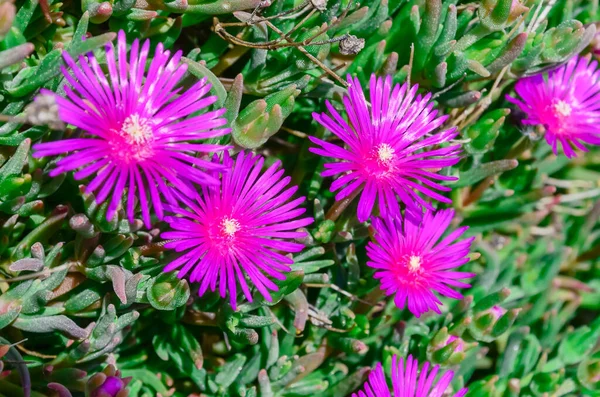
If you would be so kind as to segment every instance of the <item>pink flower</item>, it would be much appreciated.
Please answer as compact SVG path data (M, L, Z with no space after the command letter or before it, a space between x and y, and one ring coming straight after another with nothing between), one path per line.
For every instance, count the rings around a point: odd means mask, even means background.
M446 371L435 383L435 379L438 374L440 366L436 365L430 370L430 365L427 361L418 374L418 361L409 355L405 365L403 357L399 359L394 355L392 361L392 369L391 369L393 393L394 397L440 397L445 396L447 391L454 376L454 371ZM372 370L367 381L364 385L364 390L353 394L352 397L391 397L390 390L386 382L384 372L380 363ZM453 395L453 397L461 397L465 396L468 390L467 388L463 388Z
M100 205L110 196L106 219L111 219L119 207L123 194L127 190L127 212L129 219L133 221L135 197L139 199L143 219L148 228L151 224L149 206L153 207L158 218L163 218L163 198L175 205L173 191L181 191L188 195L194 194L189 186L191 181L201 185L218 184L218 179L202 170L219 170L222 166L197 157L196 153L222 151L226 146L197 143L198 140L226 135L230 129L219 128L226 124L226 119L222 118L225 108L191 116L217 102L216 96L207 96L211 86L203 79L184 91L182 87L176 87L187 71L187 64L180 64L181 50L171 56L159 43L147 71L145 71L150 45L148 40L140 47L139 39L133 42L128 57L124 31L119 31L116 53L112 42L106 46L106 59L109 76L108 81L93 54L79 57L78 65L66 51L62 53L69 69L62 67L63 74L68 83L65 87L66 99L49 91L43 92L56 98L61 120L83 130L82 135L72 138L34 145L35 157L55 156L68 153L51 172L51 176L75 170L75 180L94 176L87 186L87 192L96 192L96 200Z
M426 211L422 219L407 218L403 221L400 217L384 219L375 218L373 224L375 231L374 242L369 242L367 246L368 266L377 269L373 277L381 280L381 288L388 295L395 294L395 304L402 310L408 301L408 309L417 317L430 310L441 313L438 305L442 304L433 292L455 299L461 299L462 295L449 287L466 288L471 286L458 280L474 277L474 273L457 272L453 270L469 261L468 254L474 237L455 242L469 227L462 227L441 238L450 224L454 214L454 210L442 210L435 213Z
M199 296L203 295L209 287L214 291L218 280L220 296L224 298L228 290L232 308L236 308L237 286L238 281L246 298L252 302L252 295L246 281L246 275L266 300L271 301L269 290L277 292L278 288L268 277L280 280L285 280L285 272L289 272L294 261L284 254L301 251L304 245L286 240L305 237L305 232L294 231L313 222L312 218L297 218L306 211L298 206L306 199L302 197L290 200L297 190L296 186L285 188L290 182L291 177L283 177L284 171L277 162L261 173L265 161L262 157L240 152L234 162L226 152L223 163L228 171L222 177L220 186L202 186L202 195L193 200L185 197L180 198L190 209L175 208L174 212L180 217L165 217L172 230L161 234L164 239L176 239L166 244L166 248L186 253L165 267L164 272L179 269L178 278L188 275L191 282L200 281Z
M515 86L515 90L519 98L507 96L507 100L517 105L527 116L523 123L529 125L539 125L545 127L545 139L557 155L559 142L567 158L577 157L574 147L587 152L584 143L596 145L600 145L600 72L597 68L598 63L582 57L574 57L566 64L550 72L546 75L537 75L519 80Z
M406 205L420 211L420 207L433 208L418 193L446 203L452 202L434 190L451 191L434 180L450 181L458 178L437 174L434 170L453 165L459 161L459 145L427 150L432 146L448 142L458 134L455 128L431 134L446 121L446 116L436 117L438 113L433 107L430 94L415 97L417 90L416 84L409 90L407 84L392 86L391 76L376 79L374 74L370 81L370 107L366 100L358 80L347 76L350 87L344 101L349 123L345 121L328 101L326 105L331 115L314 113L313 117L344 143L345 148L317 138L309 137L320 148L311 148L312 153L334 158L339 162L326 163L323 176L341 175L331 186L331 191L337 191L336 200L341 200L363 189L358 206L358 220L364 223L371 215L376 199L381 216L400 215L400 209L397 197Z
M456 347L455 351L458 352L463 352L465 348L465 341L460 338L454 335L450 335L446 341L443 346L447 346L454 342L454 341L458 340L458 344Z

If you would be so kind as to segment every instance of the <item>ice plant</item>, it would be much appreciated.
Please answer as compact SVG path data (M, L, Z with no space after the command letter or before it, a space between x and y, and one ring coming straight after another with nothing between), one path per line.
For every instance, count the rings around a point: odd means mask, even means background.
M191 195L190 181L201 185L218 184L218 179L204 171L220 169L220 165L197 157L197 152L214 152L222 150L224 146L197 142L203 139L221 136L228 133L229 129L221 128L227 121L221 117L226 109L222 109L196 114L216 102L216 96L207 96L211 86L203 79L186 89L177 86L187 71L187 65L181 63L181 50L172 55L159 43L146 71L150 47L148 39L140 46L139 40L134 40L128 56L125 33L120 30L116 50L111 42L106 47L107 79L94 55L81 56L78 63L64 50L63 55L67 67L61 67L67 83L64 87L66 98L45 90L44 95L54 95L61 120L83 130L80 136L34 145L35 157L55 156L68 153L49 174L53 176L75 170L74 177L78 180L93 176L87 187L87 192L96 192L96 201L101 204L111 195L106 218L111 219L119 207L123 194L127 190L127 215L132 220L134 215L134 197L138 197L145 224L150 227L150 205L160 220L164 216L164 201L175 203L173 191L181 191Z
M418 374L418 361L410 355L405 362L403 358L398 359L395 354L392 359L391 377L392 383L392 389L390 390L386 382L385 375L381 363L378 363L375 369L371 371L362 391L353 394L353 397L391 397L391 392L393 390L393 397L440 397L448 395L447 392L454 375L454 371L445 371L437 381L435 381L441 366L437 365L430 369L430 365L427 361ZM464 397L469 389L463 388L453 395L453 397Z
M314 153L339 160L338 162L326 163L323 176L341 175L331 185L331 191L337 191L336 200L340 200L358 193L362 190L358 206L358 218L362 223L370 217L376 200L382 217L401 213L397 197L407 206L416 209L421 207L432 208L418 193L446 203L452 202L437 191L451 190L435 181L457 179L439 174L434 171L456 164L459 160L459 145L431 149L432 145L439 145L449 141L457 135L457 130L452 128L439 132L433 132L443 124L447 116L437 117L438 113L431 101L431 93L424 96L416 95L417 85L409 88L407 84L392 86L392 77L376 78L374 74L370 80L370 106L366 100L358 79L348 78L348 95L343 101L348 117L348 123L328 101L326 105L331 115L313 113L314 118L344 143L345 147L314 137L309 138L320 147L310 149Z
M277 292L278 288L270 278L283 280L294 261L284 254L300 251L304 245L287 240L304 237L306 233L295 230L314 222L310 217L297 218L306 211L298 206L304 201L304 197L291 199L298 187L286 187L290 182L291 177L283 177L284 172L279 161L270 166L265 172L261 172L265 161L262 157L240 152L234 161L226 152L223 163L228 171L221 176L221 186L203 186L201 195L194 199L181 197L188 209L174 208L173 212L178 216L165 217L172 230L161 234L164 239L175 239L164 246L178 252L187 251L183 255L166 266L165 271L179 269L178 277L188 276L191 282L200 282L199 295L203 295L208 288L214 291L218 281L220 297L225 297L228 291L232 308L236 307L238 281L245 297L252 302L252 295L245 277L249 279L266 300L271 301L269 290Z
M584 144L600 145L600 73L597 61L582 57L573 57L568 63L550 72L546 75L542 74L536 75L519 80L514 87L518 98L507 96L507 100L517 105L527 116L522 122L527 125L542 126L545 131L545 139L557 155L559 143L568 159L577 156L575 148L584 151L588 150Z
M462 227L449 233L445 238L440 239L450 224L454 214L454 210L442 210L435 213L427 210L422 218L407 217L403 220L399 217L375 218L373 224L375 231L374 241L367 245L368 266L376 269L374 277L381 280L381 288L388 295L395 294L394 302L401 310L407 305L409 310L417 317L430 310L441 313L438 306L442 304L435 293L455 299L461 299L462 295L450 287L466 288L471 286L458 280L472 278L476 274L454 271L459 267L469 261L468 254L474 237L456 241L468 228Z

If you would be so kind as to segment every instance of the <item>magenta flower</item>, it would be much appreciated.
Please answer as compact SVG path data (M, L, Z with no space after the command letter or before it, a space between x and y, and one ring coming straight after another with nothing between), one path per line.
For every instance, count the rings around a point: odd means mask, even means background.
M367 246L368 266L377 269L373 277L381 280L381 288L388 295L395 294L395 304L402 310L408 301L408 309L417 317L430 310L441 313L438 305L442 304L433 292L455 299L461 299L462 295L449 287L466 288L471 286L458 280L474 277L473 273L458 272L453 270L469 261L468 254L474 237L455 242L469 227L461 227L439 240L450 224L454 214L454 210L442 210L434 213L427 210L420 221L409 217L403 221L398 217L385 219L375 218L373 224L375 231L374 242L369 242Z
M163 218L163 199L175 205L173 191L180 191L191 196L190 181L201 185L218 184L218 179L203 170L219 170L223 166L196 157L197 152L213 152L223 150L224 146L196 142L202 139L222 136L228 133L229 129L218 128L225 125L224 109L193 115L215 103L218 98L207 95L211 87L204 78L183 92L183 87L176 87L186 73L187 65L180 63L182 52L178 51L173 56L159 43L146 73L149 48L149 40L140 47L139 39L133 42L128 57L124 31L119 31L116 53L112 42L106 46L106 59L109 76L108 81L94 55L80 56L78 65L66 51L62 53L69 69L62 67L63 74L68 83L65 87L66 99L47 90L43 93L55 96L59 110L59 117L65 122L81 129L84 133L79 137L34 145L35 157L55 156L68 153L49 174L53 176L75 170L74 176L77 181L94 175L87 187L86 192L96 192L96 201L101 204L111 195L106 218L111 219L119 207L123 194L127 189L127 212L129 219L133 221L135 197L139 199L144 221L147 226L151 224L149 206L153 207L158 218Z
M454 371L446 371L435 383L435 379L438 374L440 366L436 365L430 370L430 365L427 361L418 374L418 361L409 355L406 361L406 366L403 358L398 359L394 354L392 361L392 367L391 371L392 379L392 388L394 397L440 397L448 395L446 392L450 392L449 387L454 375ZM352 397L391 397L390 389L387 385L384 372L380 362L376 367L369 375L368 381L364 385L364 390L353 394ZM463 388L453 395L453 397L464 397L469 389Z
M588 150L583 143L600 145L600 73L597 69L598 62L581 57L574 57L566 64L553 71L549 72L547 76L541 74L519 80L514 87L519 99L507 95L507 100L517 105L528 117L521 122L528 125L541 126L545 129L545 139L552 148L554 154L558 154L559 142L565 154L569 159L578 155L573 147L584 151Z
M459 160L459 145L433 149L429 147L447 142L457 135L456 127L430 135L445 122L448 116L436 117L438 113L433 107L430 94L415 97L417 90L416 84L409 90L407 84L392 86L392 77L378 78L373 75L370 81L370 107L366 100L358 80L348 76L349 96L344 98L344 104L349 120L348 124L328 101L326 105L331 115L313 113L314 118L344 143L344 147L316 138L309 138L320 147L309 149L314 153L339 160L333 163L326 163L322 176L342 175L331 184L331 191L337 191L336 200L340 200L357 193L363 189L358 206L358 220L364 223L371 215L376 199L381 216L393 216L401 214L397 197L407 206L420 211L420 207L433 208L418 193L446 203L452 202L434 190L448 191L452 190L434 181L449 181L457 178L437 174L436 170L456 164Z
M293 260L284 254L297 252L304 248L302 244L286 240L305 237L306 233L295 230L313 223L312 217L297 218L306 211L298 206L306 199L302 197L289 201L297 190L296 186L286 188L292 178L283 176L284 171L278 161L261 174L264 161L262 157L240 152L234 162L226 152L223 163L228 171L222 175L221 186L202 186L202 195L193 200L181 196L181 199L190 209L174 208L174 213L181 216L165 218L173 230L161 234L164 239L175 239L164 246L186 253L166 266L164 272L179 269L178 278L188 275L191 282L200 281L199 296L203 295L209 286L214 292L218 280L220 296L224 298L228 290L232 308L236 308L237 286L238 281L246 298L252 302L252 295L245 279L246 275L267 301L271 301L269 290L277 292L278 288L268 277L280 280L286 279L284 273L290 271Z

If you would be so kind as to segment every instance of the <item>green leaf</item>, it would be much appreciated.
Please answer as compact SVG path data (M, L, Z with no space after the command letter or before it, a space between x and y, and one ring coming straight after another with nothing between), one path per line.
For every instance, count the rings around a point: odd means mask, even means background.
M149 303L155 308L159 310L173 310L186 304L190 295L190 290L186 280L177 278L176 272L172 272L168 273L162 273L149 281L146 292Z

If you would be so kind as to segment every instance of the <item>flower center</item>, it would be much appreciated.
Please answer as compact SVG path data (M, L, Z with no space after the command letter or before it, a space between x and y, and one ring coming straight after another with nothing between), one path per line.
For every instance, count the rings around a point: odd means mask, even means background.
M230 237L234 237L236 233L241 227L240 223L235 219L226 217L222 220L221 225L221 230L226 236Z
M152 144L154 137L154 132L148 119L141 117L139 114L135 113L125 119L119 130L113 130L113 135L109 142L112 152L113 158L117 161L126 164L140 162L152 156L154 152Z
M413 273L417 271L421 268L421 257L412 255L409 260L408 266L409 272Z
M572 107L566 102L562 100L558 100L553 106L554 110L557 115L558 116L563 118L566 117L570 116L572 112Z
M149 124L147 119L140 117L137 113L128 117L122 125L120 133L129 143L134 144L143 144L149 142L153 137L153 133L152 129Z
M365 153L362 163L362 171L367 179L373 178L377 181L386 179L394 170L397 156L394 148L390 145L386 143L381 143L371 148L369 152Z
M401 285L407 288L415 288L428 284L429 275L425 266L425 261L422 255L416 254L411 254L401 255L397 258L392 267L391 270L394 275L397 282Z
M377 148L377 155L379 162L384 163L384 164L388 163L395 158L395 149L388 144L384 143L385 144L380 144Z

